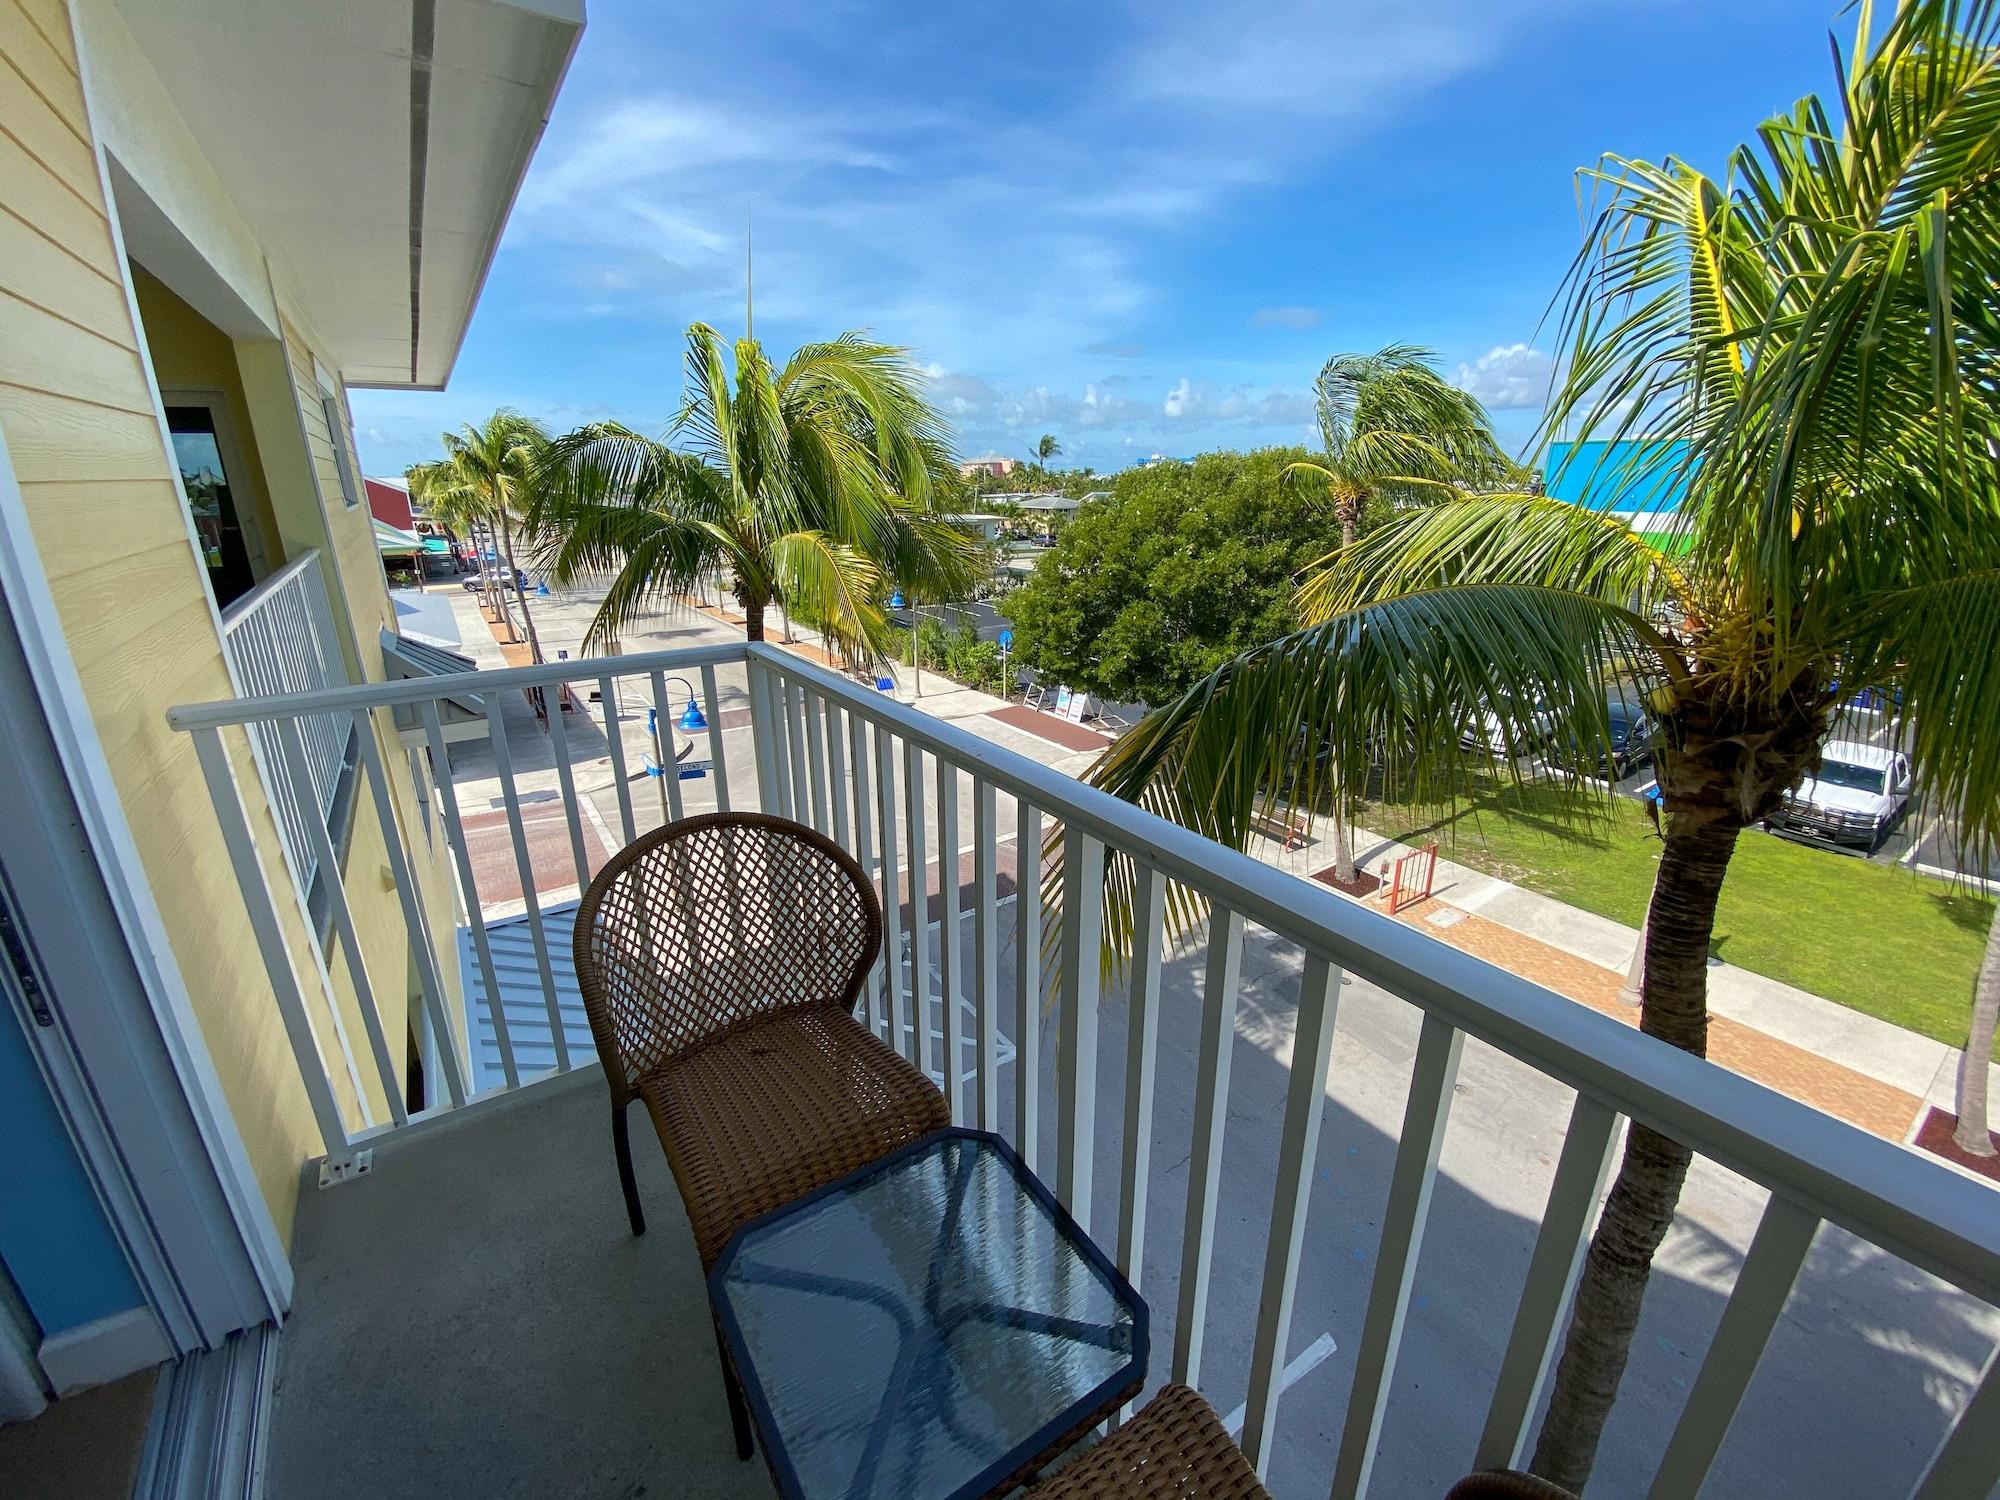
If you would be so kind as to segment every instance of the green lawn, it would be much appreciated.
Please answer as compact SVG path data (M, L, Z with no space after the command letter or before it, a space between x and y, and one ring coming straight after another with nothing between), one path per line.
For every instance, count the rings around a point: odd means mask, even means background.
M1993 913L1992 899L1904 870L1805 846L1753 830L1741 835L1721 900L1712 952L1728 961L1956 1046L1965 1040L1975 975ZM1413 842L1435 836L1445 857L1626 924L1640 926L1661 847L1639 802L1621 798L1580 828L1565 827L1552 787L1485 788L1455 818L1402 805L1369 804L1358 821L1374 832Z

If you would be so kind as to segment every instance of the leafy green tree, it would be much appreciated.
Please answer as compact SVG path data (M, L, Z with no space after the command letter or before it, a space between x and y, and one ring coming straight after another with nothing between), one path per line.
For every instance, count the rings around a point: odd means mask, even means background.
M1990 4L1908 0L1871 53L1863 25L1832 110L1815 97L1767 123L1718 182L1685 163L1609 159L1591 175L1609 192L1565 292L1566 382L1549 419L1583 435L1667 434L1687 439L1689 495L1661 548L1613 518L1535 496L1465 497L1401 517L1329 559L1302 590L1303 629L1234 659L1129 733L1093 770L1092 781L1241 848L1260 788L1310 807L1321 787L1357 788L1377 758L1416 795L1451 799L1467 785L1458 729L1490 711L1510 744L1528 739L1541 704L1559 736L1609 748L1604 687L1615 674L1641 681L1656 719L1664 844L1646 927L1640 1026L1649 1036L1698 1054L1705 1050L1707 961L1718 899L1740 831L1768 814L1819 757L1839 705L1862 687L1900 693L1916 774L1940 805L1958 808L1966 843L1986 852L2000 830L2000 502L1992 454L2000 449L2000 324L1990 292L2000 281L2000 13ZM1587 1254L1532 1468L1575 1491L1586 1482L1625 1366L1654 1255L1674 1217L1691 1151L1637 1120ZM1129 926L1128 871L1110 884L1112 927ZM1600 794L1578 780L1567 792L1579 817Z
M892 583L929 601L968 596L979 576L978 541L948 519L960 493L946 429L925 398L921 376L902 350L851 334L799 348L781 368L772 365L758 341L744 337L729 351L713 328L696 323L688 332L686 393L664 442L613 424L592 424L552 443L535 519L552 576L564 582L587 572L616 571L585 639L601 642L647 612L690 594L704 572L726 570L750 640L763 641L766 610L775 603L821 631L830 645L854 662L879 662L893 650L882 606Z
M504 580L491 588L497 614L505 618L507 592L516 594L533 661L543 661L538 635L514 551L516 528L527 522L537 503L536 488L550 438L541 426L517 412L502 409L477 426L468 423L459 431L442 434L445 458L410 470L408 477L412 491L443 525L472 534L485 529L498 541L497 551L506 571Z
M1280 481L1285 469L1305 457L1301 449L1272 448L1246 454L1223 452L1120 474L1110 499L1084 506L1060 532L1025 584L1008 596L1006 609L1016 632L1015 657L1044 677L1121 702L1166 703L1237 652L1291 628L1293 580L1301 567L1325 553L1332 540L1332 526L1316 496Z

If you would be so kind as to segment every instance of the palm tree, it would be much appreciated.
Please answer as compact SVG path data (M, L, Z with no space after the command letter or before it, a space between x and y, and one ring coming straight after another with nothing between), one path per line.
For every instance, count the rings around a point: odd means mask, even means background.
M1495 442L1487 414L1476 398L1440 377L1431 352L1409 345L1391 345L1374 354L1338 354L1327 360L1315 382L1317 416L1323 447L1323 459L1290 464L1285 473L1290 481L1323 484L1340 527L1342 546L1352 545L1369 502L1378 497L1410 503L1451 497L1467 488L1486 488L1514 477L1514 468Z
M1473 772L1456 741L1473 714L1495 713L1509 743L1527 738L1538 702L1564 737L1609 748L1604 686L1617 677L1638 682L1654 713L1664 842L1646 927L1640 1026L1651 1036L1700 1055L1707 1039L1706 967L1717 902L1738 837L1816 763L1838 704L1864 687L1901 692L1914 768L1940 805L1958 807L1967 845L1990 852L2000 825L2000 502L1991 455L2000 451L2000 323L1989 293L2000 280L2000 26L1991 0L1909 0L1871 53L1865 15L1832 112L1815 97L1766 125L1718 183L1685 163L1608 159L1589 176L1609 192L1562 295L1567 372L1549 421L1601 436L1679 435L1687 448L1639 444L1650 474L1689 484L1667 546L1655 547L1616 517L1535 496L1464 496L1406 514L1329 557L1301 590L1302 630L1240 657L1135 728L1092 769L1091 780L1240 848L1265 791L1310 810L1329 781L1348 801L1376 763L1396 794L1455 799ZM1691 1155L1685 1146L1636 1121L1587 1255L1532 1468L1581 1490L1622 1375L1654 1254L1673 1218ZM1117 868L1106 888L1111 930L1129 936L1131 874ZM1559 784L1580 818L1601 794L1581 780Z
M1379 497L1401 503L1430 503L1512 477L1513 467L1495 443L1487 414L1476 398L1440 378L1430 351L1407 345L1391 345L1374 354L1338 354L1327 360L1315 382L1317 414L1323 448L1323 459L1287 465L1284 481L1323 485L1339 526L1342 547L1352 546L1369 503ZM1335 880L1352 889L1357 879L1351 836L1341 797L1329 798Z
M766 608L774 604L820 630L828 643L855 664L883 660L891 645L881 606L891 581L932 600L962 598L976 583L977 541L951 521L946 505L958 488L945 428L925 400L921 376L902 350L851 334L801 348L776 369L753 338L738 340L731 355L714 329L697 323L688 331L687 390L664 442L615 424L593 424L555 441L548 452L536 521L551 575L561 583L590 570L617 570L585 640L602 640L663 603L687 596L705 571L726 568L751 641L763 641Z
M1052 458L1061 454L1063 450L1061 444L1053 434L1043 434L1039 439L1034 450L1038 463L1046 468Z
M505 569L505 579L494 593L497 614L505 618L505 594L510 588L518 598L532 660L543 661L537 632L514 552L515 527L525 521L535 505L535 487L549 435L535 422L511 410L499 410L477 427L467 423L459 432L442 434L445 458L409 471L411 486L441 522L475 536L482 528L497 540L497 554Z

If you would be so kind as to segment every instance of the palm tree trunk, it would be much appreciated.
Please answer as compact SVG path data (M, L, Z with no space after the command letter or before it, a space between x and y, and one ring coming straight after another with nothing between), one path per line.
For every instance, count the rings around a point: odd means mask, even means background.
M1970 1033L1960 1066L1956 1102L1958 1120L1954 1139L1959 1148L1978 1157L1996 1155L1988 1124L1988 1077L1996 1030L2000 1022L2000 905L1996 910L1976 984Z
M1335 880L1350 887L1357 879L1351 833L1343 812L1343 799L1337 784L1334 789L1330 819L1335 849Z
M1586 1257L1554 1386L1531 1466L1534 1473L1581 1494L1629 1355L1654 1255L1672 1222L1692 1154L1685 1146L1635 1122L1628 1132L1624 1156ZM1699 807L1671 815L1646 926L1641 1029L1684 1050L1705 1055L1707 962L1717 903L1741 824L1709 807Z
M495 623L504 625L508 642L518 641L518 637L506 599L506 592L497 579L500 563L497 536L490 521L482 522L485 539L481 547L481 552L493 554L494 562L489 566L482 560L481 571L487 583L488 602L494 614Z
M763 642L765 638L764 618L765 604L760 600L753 602L738 594L738 600L745 613L745 623L746 639L752 642Z
M523 620L533 663L540 664L544 660L527 597L527 591L521 583L521 573L516 564L512 548L511 524L504 510L500 517L501 533L501 546L506 568L506 586L514 589L519 598Z

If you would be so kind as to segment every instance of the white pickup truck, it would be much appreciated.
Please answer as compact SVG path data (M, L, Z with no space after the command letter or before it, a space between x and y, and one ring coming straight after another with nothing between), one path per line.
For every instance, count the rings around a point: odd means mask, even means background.
M1788 796L1780 811L1769 820L1771 828L1811 842L1857 847L1871 852L1908 804L1911 780L1909 764L1903 753L1857 742L1833 741L1825 744L1817 774L1803 779Z

